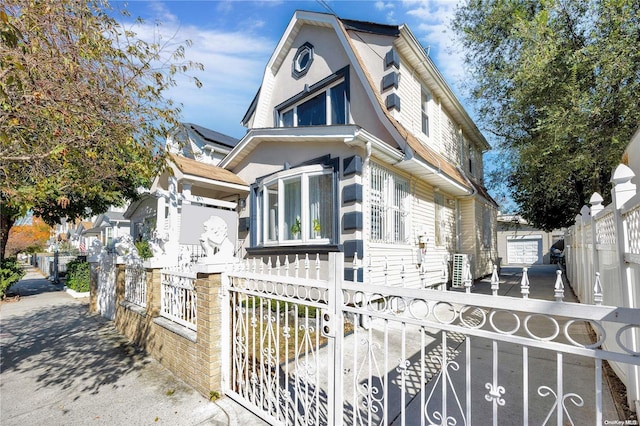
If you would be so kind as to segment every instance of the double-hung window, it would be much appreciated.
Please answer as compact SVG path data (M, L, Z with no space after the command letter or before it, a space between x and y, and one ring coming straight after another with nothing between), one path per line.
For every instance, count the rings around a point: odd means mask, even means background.
M256 197L256 244L264 246L286 244L323 244L330 243L333 238L334 218L334 176L333 169L317 165L312 165L284 171L263 180L257 188Z
M407 243L409 235L409 213L410 197L409 184L407 180L372 162L370 174L370 214L371 238L373 242L396 243Z

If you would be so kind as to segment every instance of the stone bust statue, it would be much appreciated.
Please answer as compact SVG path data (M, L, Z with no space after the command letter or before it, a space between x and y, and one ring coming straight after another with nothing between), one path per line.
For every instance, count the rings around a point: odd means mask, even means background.
M200 237L200 243L205 252L206 257L202 259L204 263L208 264L217 263L222 263L230 260L234 258L234 246L228 238L228 231L226 222L221 218L217 216L212 216L203 224L204 230Z

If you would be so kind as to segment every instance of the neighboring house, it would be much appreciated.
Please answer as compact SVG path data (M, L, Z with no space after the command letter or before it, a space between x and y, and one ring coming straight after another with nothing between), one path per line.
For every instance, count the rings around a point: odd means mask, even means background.
M87 230L86 234L89 236L95 236L101 242L103 246L111 247L116 239L123 235L130 233L130 221L124 217L124 213L129 205L122 207L117 207L111 206L106 213L98 215L93 222L93 228ZM89 248L92 241L83 241L83 247Z
M84 254L88 249L94 240L100 241L103 246L110 246L115 239L125 234L129 234L130 224L129 220L124 218L123 214L128 206L120 207L111 206L108 211L102 214L81 220L71 222L64 220L58 227L58 234L66 236L65 240L69 241L72 246Z
M180 156L197 160L202 163L216 165L226 156L237 143L237 139L203 127L192 123L182 123L167 139L166 144L168 151Z
M76 248L82 253L86 252L88 247L90 247L93 241L99 239L99 232L94 231L93 221L89 220L78 220L73 231L70 236L70 240L75 248Z
M129 206L123 217L131 220L131 234L136 241L145 240L150 242L154 251L154 262L159 262L166 266L177 265L180 256L187 248L193 261L201 255L200 236L203 231L203 224L212 214L223 218L227 224L229 238L235 245L237 241L238 218L236 211L240 200L244 201L249 190L248 184L229 171L213 165L238 141L230 137L193 124L186 123L168 138L167 145L169 152L168 166L154 181L151 187L136 201Z
M497 206L483 186L483 155L490 147L419 42L406 26L384 25L341 19L330 14L296 11L267 64L260 89L242 121L249 131L219 164L252 185L245 209L240 209L240 237L244 242L244 253L251 255L298 254L324 255L328 252L343 250L345 254L345 276L353 275L353 256L364 260L358 271L358 280L368 273L367 264L420 264L426 271L429 284L441 281L444 259L458 253L470 255L473 278L489 274L497 258L496 227Z
M555 260L551 254L551 250L552 246L558 247L563 250L564 230L559 229L551 232L544 231L530 226L527 221L516 215L498 215L497 222L498 255L500 256L502 265L521 265L548 264Z

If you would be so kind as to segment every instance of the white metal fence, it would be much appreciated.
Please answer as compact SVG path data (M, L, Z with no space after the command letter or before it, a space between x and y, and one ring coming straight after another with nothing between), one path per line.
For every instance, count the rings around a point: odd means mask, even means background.
M161 308L160 315L193 330L196 330L197 318L197 296L195 286L196 274L191 272L177 271L165 269L161 271Z
M125 266L125 300L142 307L146 307L147 295L147 286L146 271L142 264L134 264Z
M531 424L588 424L603 424L602 360L614 361L637 368L640 363L640 354L627 345L626 334L640 326L640 317L635 309L563 302L564 292L561 278L555 281L554 301L530 300L527 276L523 271L521 298L389 286L343 280L344 266L342 254L329 254L329 279L294 275L295 267L277 270L247 262L223 276L224 295L228 301L230 334L226 340L225 393L271 423L347 425L374 424L461 424L465 425L514 423ZM577 364L591 366L588 374L574 371ZM589 326L598 333L595 343L588 334ZM494 278L491 289L497 290L498 280ZM610 345L605 349L600 347L606 340Z
M595 290L602 295L602 304L635 309L635 315L640 318L640 195L631 180L635 175L626 165L619 165L613 175L612 204L606 207L602 205L603 199L597 192L590 198L591 207L584 206L580 214L576 218L576 224L569 228L565 238L567 275L579 299L584 303L599 303L593 296ZM629 403L638 405L640 398L640 368L636 365L613 362L612 366L626 386ZM630 353L638 354L640 350L640 327L628 327L620 337ZM613 341L615 334L610 324L605 323L603 326L609 337L603 341L603 347L606 351L617 343Z

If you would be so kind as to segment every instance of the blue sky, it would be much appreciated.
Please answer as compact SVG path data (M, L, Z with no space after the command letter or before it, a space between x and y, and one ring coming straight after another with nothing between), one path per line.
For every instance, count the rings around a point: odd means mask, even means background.
M453 89L463 101L461 88L464 77L461 55L454 45L452 32L448 28L448 23L455 10L456 0L410 0L378 1L370 0L282 1L224 0L174 1L147 1L111 2L114 7L124 7L131 13L130 26L136 16L143 18L145 23L132 28L145 39L161 36L163 41L181 43L188 39L194 44L186 51L187 59L202 63L206 70L194 74L204 83L200 90L189 80L179 80L179 86L168 93L171 98L183 105L183 121L191 122L240 139L246 131L240 122L261 83L264 68L293 14L297 10L328 12L326 5L340 17L387 24L407 24L421 44L430 51L430 55ZM468 112L473 116L471 108L467 106Z

